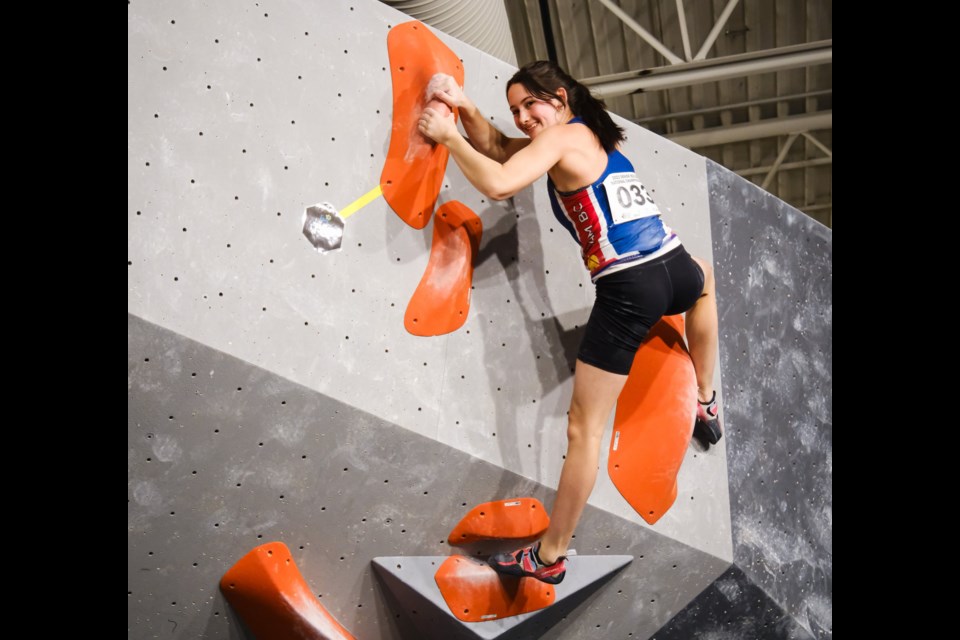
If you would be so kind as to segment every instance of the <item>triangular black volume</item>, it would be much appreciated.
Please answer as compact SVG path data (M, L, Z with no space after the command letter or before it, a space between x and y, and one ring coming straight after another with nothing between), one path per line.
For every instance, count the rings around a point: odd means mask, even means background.
M563 582L555 586L556 599L553 605L537 611L485 622L462 622L451 614L434 578L437 570L447 557L439 556L378 557L373 559L374 566L399 608L418 630L424 640L531 640L538 637L568 614L618 571L634 560L630 555L609 556L575 556L568 559L566 575Z

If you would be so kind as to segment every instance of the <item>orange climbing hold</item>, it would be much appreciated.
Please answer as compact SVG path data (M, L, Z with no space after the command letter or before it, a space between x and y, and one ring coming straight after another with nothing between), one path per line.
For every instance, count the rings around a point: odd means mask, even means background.
M482 222L466 205L456 201L443 204L438 210L435 218L430 257L425 272L406 309L403 325L409 333L419 336L433 336L453 332L464 324L469 313L474 259L478 252L482 233Z
M545 608L553 604L556 598L555 587L530 577L520 578L498 574L484 562L464 556L454 555L445 560L435 574L435 580L448 607L455 617L464 622L483 622L522 614Z
M420 21L411 21L394 26L388 33L387 42L393 91L393 121L387 157L381 174L380 183L384 198L397 215L409 225L417 229L425 228L433 212L446 168L449 152L445 145L438 145L421 135L417 128L419 117L425 107L427 85L434 74L443 73L453 76L459 85L463 85L464 69L457 55L451 50ZM447 109L446 105L431 100L430 107Z
M231 567L220 580L220 588L227 600L255 637L261 640L355 640L353 636L332 617L311 592L296 565L287 546L281 542L270 542L254 548Z
M681 315L663 317L652 329L636 354L627 382L618 399L608 462L608 471L613 483L627 501L647 523L654 524L674 503L677 493L677 475L687 449L694 425L697 395L695 371L684 341L684 321Z
M467 544L486 539L522 539L540 537L549 527L549 517L540 501L531 497L524 497L483 503L473 508L454 528L449 535L448 543L452 545Z

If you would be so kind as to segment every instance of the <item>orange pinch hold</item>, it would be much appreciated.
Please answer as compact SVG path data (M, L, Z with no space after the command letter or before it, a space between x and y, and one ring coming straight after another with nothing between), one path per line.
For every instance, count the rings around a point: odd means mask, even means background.
M233 565L220 579L220 588L229 603L258 640L356 640L322 605L310 590L292 558L289 548L283 542L270 542L254 548Z
M455 617L464 622L483 622L522 614L545 608L554 603L556 596L554 586L529 577L521 578L500 575L484 562L461 555L455 555L447 558L437 570L435 580L448 607Z
M444 73L454 77L459 85L463 85L464 69L457 55L451 50L420 21L411 21L394 26L388 33L387 42L393 90L393 121L387 157L381 174L380 183L384 198L396 214L409 225L417 229L424 228L432 215L443 179L450 151L443 145L437 145L418 132L417 123L425 106L426 90L430 80L437 73ZM449 107L434 99L428 104L444 113L449 112Z
M435 217L430 257L424 274L408 304L404 318L404 326L409 333L419 336L432 336L450 333L461 327L465 322L469 313L474 258L478 253L482 232L482 223L469 207L456 200L441 205Z
M647 523L654 524L674 503L677 493L677 474L683 461L694 426L697 396L695 371L684 341L684 321L681 314L662 318L652 329L637 353L624 388L618 398L608 461L608 472L613 483L627 501Z
M473 508L454 528L449 535L448 543L452 545L467 544L481 540L492 539L521 539L539 537L546 531L549 525L549 517L540 501L531 497L524 497L483 503Z

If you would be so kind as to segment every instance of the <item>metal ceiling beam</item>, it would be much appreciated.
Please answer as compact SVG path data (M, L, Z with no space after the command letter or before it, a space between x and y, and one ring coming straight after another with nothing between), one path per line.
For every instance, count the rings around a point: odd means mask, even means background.
M669 66L581 79L581 83L588 86L592 92L601 97L607 98L639 92L674 88L801 67L832 63L832 39L810 43Z
M672 52L655 37L647 31L619 7L610 0L598 0L649 44L652 46L673 64L682 64L684 61Z
M693 59L688 31L683 4L683 0L676 0L676 4L678 13L678 20L681 31L681 35L684 51L685 60L689 61Z
M702 147L751 140L768 137L826 129L832 129L832 111L771 119L745 124L690 131L665 136L665 137L687 148Z
M812 143L819 149L825 153L828 157L832 158L832 151L825 146L825 145L808 133L804 132L802 135Z
M706 58L707 53L712 47L732 12L739 0L730 0L702 46L693 60L702 60Z
M771 98L759 99L704 108L666 113L632 120L635 124L644 125L648 123L677 118L689 117L739 109L766 104L782 103L800 99L832 95L832 89L814 91ZM814 144L820 144L814 140Z
M761 185L761 189L767 190L769 184L779 169L791 147L800 134L798 133L791 133L767 175Z

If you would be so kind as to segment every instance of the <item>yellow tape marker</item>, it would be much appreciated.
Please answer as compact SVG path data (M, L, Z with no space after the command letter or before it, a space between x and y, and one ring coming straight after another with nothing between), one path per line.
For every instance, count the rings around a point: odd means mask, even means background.
M371 202L378 197L382 195L382 190L380 185L377 185L376 187L345 207L342 211L339 212L340 217L344 220L357 211Z

